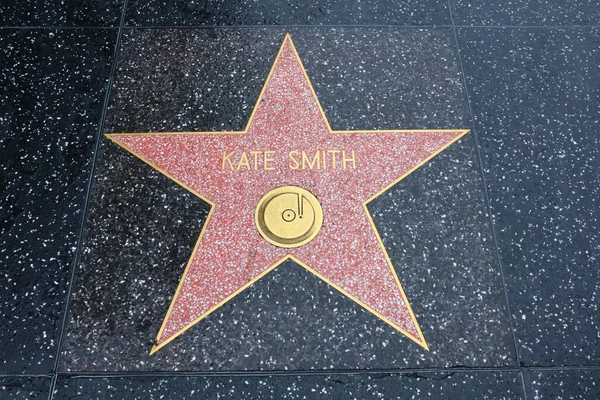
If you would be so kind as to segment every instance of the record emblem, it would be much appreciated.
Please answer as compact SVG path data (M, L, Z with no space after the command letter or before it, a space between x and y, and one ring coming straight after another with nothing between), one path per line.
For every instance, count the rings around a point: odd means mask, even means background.
M277 247L291 248L298 247L311 241L318 233L321 228L323 220L323 213L321 205L313 194L302 188L294 186L285 186L271 190L263 196L256 207L255 220L257 228L262 237Z

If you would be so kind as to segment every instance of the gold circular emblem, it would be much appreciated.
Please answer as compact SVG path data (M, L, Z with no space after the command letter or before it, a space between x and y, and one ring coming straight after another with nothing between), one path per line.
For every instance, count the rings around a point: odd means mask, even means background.
M302 188L294 186L284 186L272 190L265 194L259 201L255 211L255 220L257 228L262 237L271 243L279 247L290 248L298 247L311 241L318 233L322 226L323 218L322 208L316 197L308 191Z

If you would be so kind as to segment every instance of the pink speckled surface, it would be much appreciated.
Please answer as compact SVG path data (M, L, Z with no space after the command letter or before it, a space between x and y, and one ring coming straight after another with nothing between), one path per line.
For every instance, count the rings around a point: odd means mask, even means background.
M293 257L353 298L369 308L393 326L418 343L426 344L391 268L364 207L363 203L462 135L465 131L387 132L331 132L307 81L290 39L286 39L246 133L128 134L112 135L111 139L139 157L213 203L213 210L177 292L156 343L159 348L181 333L209 311L287 256ZM317 197L323 208L324 225L314 240L298 248L286 249L274 246L262 238L255 227L254 212L260 197L274 188L290 185L306 188ZM311 155L318 150L344 150L349 154L354 151L357 168L344 168L340 161L334 170L330 162L325 169L290 169L289 151L304 151ZM254 158L249 158L250 170L243 166L238 170L223 169L223 153L227 153L236 152L232 158L234 167L242 151L274 151L272 169L264 170L261 161L254 170Z

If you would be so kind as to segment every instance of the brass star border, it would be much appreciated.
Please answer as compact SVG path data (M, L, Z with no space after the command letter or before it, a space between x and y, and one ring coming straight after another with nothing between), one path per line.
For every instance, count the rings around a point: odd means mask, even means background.
M289 34L286 34L244 131L201 132L113 133L105 136L152 167L208 203L211 208L175 293L150 354L153 354L288 259L297 263L387 323L425 349L429 348L372 218L366 205L419 168L467 133L468 129L379 130L341 131L332 130L302 62ZM268 143L284 143L283 148L295 140L309 146L316 143L308 139L328 139L334 143L338 141L356 149L367 149L373 153L382 152L381 145L400 158L397 170L388 172L400 177L384 181L385 177L366 175L363 179L378 180L379 190L373 192L371 187L362 188L360 194L369 194L352 215L358 227L370 227L369 231L359 238L369 245L359 251L373 257L374 266L380 258L379 267L369 269L337 254L327 256L346 266L341 273L328 265L320 265L306 249L314 248L314 254L327 247L326 239L345 240L337 231L323 231L312 242L295 249L281 249L261 238L252 222L253 232L248 232L247 210L252 209L253 216L258 196L275 187L290 185L307 186L294 181L299 176L283 171L281 179L274 177L268 178L255 190L264 190L254 195L251 188L246 188L246 193L252 193L252 202L243 205L244 214L240 214L244 237L234 244L248 249L258 245L268 265L245 266L244 271L223 267L220 272L231 277L236 289L228 292L216 284L210 285L212 267L219 268L221 258L209 256L219 254L216 248L214 219L222 220L223 208L228 207L227 203L213 200L220 197L223 182L235 182L236 173L244 174L239 183L252 176L243 171L224 171L225 159L221 165L221 172L206 167L207 175L194 178L189 165L211 157L208 151L228 145L239 147L240 140L264 140ZM300 122L310 125L312 131L302 130L304 126L280 109L279 102L287 101L296 106ZM368 279L375 293L349 281L346 272L365 274L365 283ZM316 183L307 189L325 202L331 194ZM359 171L347 171L344 160L344 169L329 173L338 178L344 174L363 173ZM324 214L337 212L334 207L323 203ZM288 132L291 138L271 132ZM267 168L267 159L263 158L263 173ZM329 182L318 176L313 182ZM223 253L223 264L228 263L227 254ZM355 169L361 157L357 156L354 162ZM324 223L324 229L335 229L330 227ZM254 168L258 164L255 155ZM360 187L358 177L355 184Z

